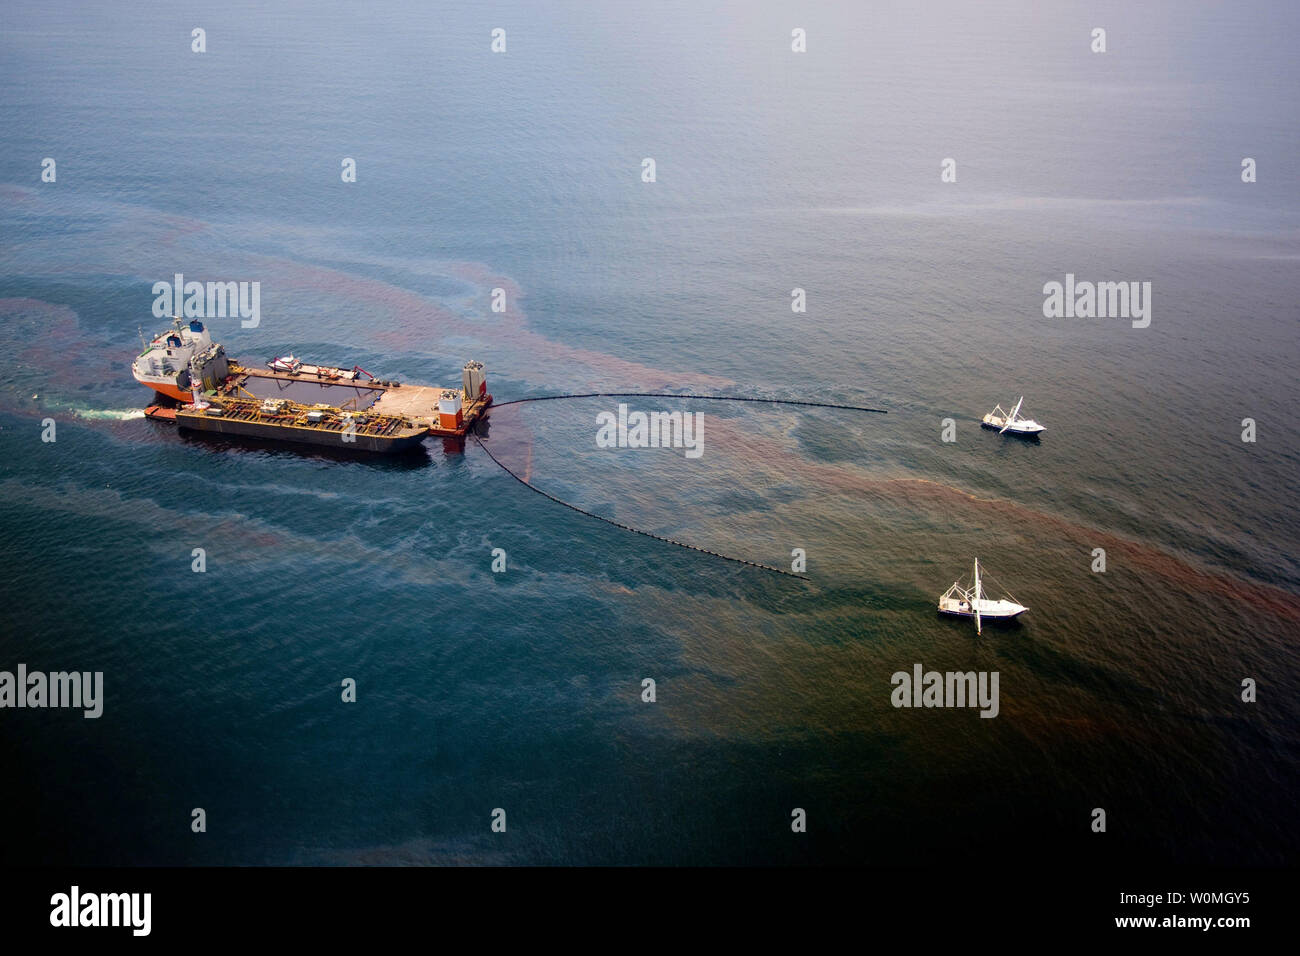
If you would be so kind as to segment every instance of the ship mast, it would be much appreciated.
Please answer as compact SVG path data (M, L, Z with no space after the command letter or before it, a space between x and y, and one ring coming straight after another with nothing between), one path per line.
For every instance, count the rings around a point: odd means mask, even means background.
M1003 426L999 432L1000 435L1005 432L1015 421L1018 413L1023 403L1023 396L1021 396L1011 412L1007 415Z

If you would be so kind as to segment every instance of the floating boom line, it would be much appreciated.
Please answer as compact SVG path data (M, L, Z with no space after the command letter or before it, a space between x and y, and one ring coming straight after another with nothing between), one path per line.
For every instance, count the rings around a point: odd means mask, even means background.
M623 530L648 537L671 545L705 554L728 561L807 582L802 575L783 569L724 554L633 527L584 509L547 492L523 478L498 459L483 443L475 432L471 431L471 435L480 448L488 455L490 459L512 477L529 489L556 503L588 517L596 519Z
M543 401L603 397L626 398L660 398L761 403L848 410L882 414L887 414L887 410L871 407L810 401L739 396L702 395L692 394L616 392L612 393L593 393L556 395L517 399L508 402L494 403L493 409L515 404Z
M728 555L624 524L582 508L545 491L519 475L496 457L478 436L476 426L470 433L476 443L495 464L521 484L551 501L578 513L626 531L685 549L709 555L727 561L809 583L806 577L792 571ZM624 398L668 398L673 399L746 402L838 409L883 414L887 414L886 410L862 406L796 400L733 396L658 393L613 392L554 395L519 399L493 404L493 409L516 404L544 401L601 397Z

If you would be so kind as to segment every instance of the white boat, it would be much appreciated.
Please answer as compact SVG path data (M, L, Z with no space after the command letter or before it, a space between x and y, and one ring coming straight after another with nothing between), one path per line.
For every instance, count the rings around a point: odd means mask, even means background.
M302 367L303 363L291 354L290 355L281 357L278 356L267 363L268 367L274 371L282 371L291 374L296 374Z
M1020 435L1037 435L1046 430L1043 426L1031 419L1021 417L1019 413L1023 402L1022 395L1013 408L1009 413L1003 410L998 404L993 411L983 417L982 423L984 427L998 429L1000 434L1007 432Z
M956 582L939 598L938 612L951 615L974 618L978 633L982 633L982 620L1009 620L1025 612L1028 608L1016 602L1009 594L1004 598L993 600L987 597L982 588L979 563L977 558L974 565L974 582L971 588L963 588L960 580Z
M286 373L290 375L303 375L314 376L325 379L340 381L352 381L357 380L360 374L365 371L356 366L350 370L345 370L341 368L306 364L291 354L284 356L279 356L267 362L267 366L273 371Z

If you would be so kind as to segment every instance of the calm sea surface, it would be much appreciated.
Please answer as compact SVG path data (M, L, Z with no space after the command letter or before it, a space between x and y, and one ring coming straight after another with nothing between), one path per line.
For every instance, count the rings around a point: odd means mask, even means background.
M1300 714L1299 403L1300 145L1295 5L1129 4L591 4L5 4L0 24L0 669L103 671L105 712L0 711L4 862L167 863L971 863L1037 856L1064 865L1122 859L1235 864L1296 862ZM261 325L212 319L214 336L251 365L285 352L415 383L456 385L466 359L483 360L497 400L598 391L670 391L877 405L889 414L628 398L631 407L704 412L704 455L596 448L596 416L618 400L582 399L502 407L484 440L501 460L550 494L617 521L739 558L784 567L804 548L805 583L628 534L549 502L509 478L476 445L383 462L192 439L139 417L149 394L129 376L139 332L155 333L153 282L186 279L261 282ZM1000 714L892 708L890 675L924 668L1000 672ZM1066 277L1153 283L1152 321L1043 318L1043 284ZM1017 626L984 630L935 615L935 597L978 558L1030 611ZM982 413L1020 397L1048 432L1034 445L980 430ZM1089 52L1092 27L1107 28L1108 53ZM790 833L792 808L808 811L808 833ZM1257 160L1258 183L1241 183L1241 158ZM1089 832L1094 807L1108 811L1107 834ZM208 833L190 833L192 808L206 809ZM507 53L489 52L492 28L507 30ZM807 30L808 52L790 52L792 28ZM57 160L57 183L40 182L42 158ZM190 52L192 28L206 29L207 53ZM939 182L944 157L957 160L957 182ZM356 183L340 182L342 158L356 159ZM1240 701L1242 679L1258 682L1258 702ZM491 573L492 549L506 549L508 571Z

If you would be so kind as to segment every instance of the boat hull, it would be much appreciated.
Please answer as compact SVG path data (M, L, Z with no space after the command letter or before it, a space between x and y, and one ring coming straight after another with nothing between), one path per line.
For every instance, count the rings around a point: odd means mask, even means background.
M353 440L345 442L340 432L283 424L232 419L182 409L175 412L174 419L179 428L209 435L266 439L271 441L328 447L345 451L360 451L390 453L411 449L421 444L428 431L422 429L393 436L376 436L358 432L350 436Z
M145 380L135 375L136 381L164 397L182 402L188 402L192 400L191 392L182 389L174 383Z
M482 421L493 400L480 376L479 397L466 401L454 390L375 379L363 370L294 364L293 370L252 369L227 359L221 378L207 388L196 405L193 394L179 385L192 373L160 374L133 368L135 380L156 392L157 402L145 411L148 418L177 425L183 431L205 435L314 446L346 453L363 452L386 454L419 448L426 437L442 437L452 450L463 450L465 437ZM450 397L455 400L455 415L445 412Z
M1024 613L1028 608L1009 601L997 601L981 600L976 602L981 618L986 621L1010 620ZM975 615L969 602L950 599L941 599L937 609L942 614L972 619Z
M1007 428L1003 434L1007 434L1016 435L1022 437L1036 437L1046 430L1043 426L1035 424L1029 427L1024 427L1017 425L1013 425ZM1002 422L984 420L982 423L982 427L997 431L1001 431L1003 427Z

